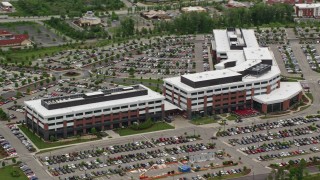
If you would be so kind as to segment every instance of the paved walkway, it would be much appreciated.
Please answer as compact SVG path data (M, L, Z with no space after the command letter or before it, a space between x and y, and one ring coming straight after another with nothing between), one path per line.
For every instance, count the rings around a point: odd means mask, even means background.
M108 133L107 134L113 138L121 137L120 136L120 135L116 133L112 130L108 130L104 132ZM107 136L106 138L102 138L105 139L109 139Z

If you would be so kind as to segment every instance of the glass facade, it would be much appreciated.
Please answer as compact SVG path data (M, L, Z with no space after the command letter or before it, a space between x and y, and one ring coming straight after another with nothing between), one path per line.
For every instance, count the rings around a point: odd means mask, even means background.
M277 103L273 104L269 104L267 107L267 111L268 113L273 112L275 112L282 111L283 107L283 103Z

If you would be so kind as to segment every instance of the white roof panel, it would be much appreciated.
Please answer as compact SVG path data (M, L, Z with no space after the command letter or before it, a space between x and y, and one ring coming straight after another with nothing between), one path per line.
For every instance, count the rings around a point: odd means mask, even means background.
M282 102L286 100L290 99L299 94L302 90L302 88L299 82L280 82L280 88L278 88L274 90L270 93L268 94L258 95L253 97L253 100L259 102L263 104L272 104Z
M221 70L209 71L197 73L192 74L182 75L182 77L183 77L190 80L194 82L204 81L214 79L236 76L241 75L240 73L235 72L228 69L223 69Z
M121 106L127 104L143 102L147 101L164 99L164 97L160 94L142 85L140 85L148 90L148 94L146 95L127 98L94 103L69 107L50 110L46 109L45 107L41 105L41 99L40 99L28 101L23 102L30 107L37 112L37 113L45 118L47 117L51 117L59 115L65 115L71 113L81 112L93 110L101 108L116 107L117 105Z

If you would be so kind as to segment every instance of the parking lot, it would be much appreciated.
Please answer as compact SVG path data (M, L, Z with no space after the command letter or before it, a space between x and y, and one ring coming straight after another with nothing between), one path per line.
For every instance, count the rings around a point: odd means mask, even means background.
M301 48L307 59L309 65L312 70L319 72L320 70L319 68L320 58L319 54L316 49L314 45L301 45Z
M60 176L62 179L68 177L72 179L74 176L85 177L98 177L104 179L109 177L113 179L121 176L138 178L145 171L147 176L159 176L172 171L178 172L178 167L186 163L190 165L194 163L194 168L206 168L211 169L211 165L215 168L222 168L222 163L231 159L236 164L238 157L233 157L232 153L226 151L223 144L216 145L215 140L209 139L208 132L201 132L195 128L193 133L185 133L185 130L179 130L176 132L169 131L166 133L153 133L140 136L136 136L115 141L111 139L108 143L104 142L95 143L94 145L87 145L81 148L78 147L68 148L39 155L38 158L44 165L49 167L50 173L54 176ZM235 167L229 169L239 168L244 165L234 165ZM192 132L190 128L187 132Z
M5 25L0 24L0 28L4 30L10 31L11 33L20 34L28 34L31 41L32 41L38 45L38 47L42 46L46 47L51 46L56 46L64 44L66 40L56 34L47 28L37 23L32 22L28 22L28 24L23 22L19 23L12 23L8 26L7 24Z
M319 129L320 125L320 118L312 118L308 119L300 117L281 120L270 122L259 123L246 126L241 126L234 128L228 128L225 132L221 132L222 140L235 148L252 159L252 160L259 161L265 165L267 165L280 159L304 156L310 157L319 151L320 133Z

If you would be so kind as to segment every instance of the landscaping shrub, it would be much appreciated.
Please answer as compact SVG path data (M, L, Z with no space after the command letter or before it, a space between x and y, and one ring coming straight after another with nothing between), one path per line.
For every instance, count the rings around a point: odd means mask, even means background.
M20 177L20 173L16 170L14 170L11 172L11 176L14 177Z
M134 130L140 130L147 129L153 126L154 124L154 123L151 119L147 119L146 121L140 124L133 124L130 128Z

